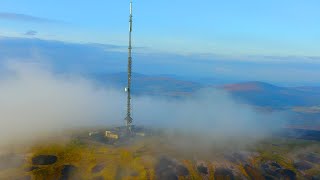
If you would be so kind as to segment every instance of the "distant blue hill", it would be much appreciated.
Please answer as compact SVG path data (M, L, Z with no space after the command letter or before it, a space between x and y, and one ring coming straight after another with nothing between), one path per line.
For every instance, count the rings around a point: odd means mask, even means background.
M234 84L229 84L218 86L205 85L197 82L177 79L176 77L166 76L151 76L135 73L134 73L132 78L133 84L133 93L139 95L143 94L144 95L165 96L172 97L182 97L189 96L203 88L213 88L223 90L228 92L237 99L252 105L273 108L283 108L297 106L309 106L320 105L320 94L319 87L282 87L262 82L245 82ZM125 88L127 81L127 73L116 73L114 74L91 74L90 76L102 84L111 84L120 88Z
M170 75L156 76L150 76L137 73L132 73L132 92L137 95L148 95L157 96L178 97L182 97L189 96L193 93L205 87L205 86L200 83L182 80L177 79L169 76ZM98 82L103 85L112 85L119 88L124 88L127 84L127 73L116 73L112 74L92 74L88 76L94 79Z
M252 104L262 106L278 107L295 106L305 106L320 105L320 91L318 91L319 87L281 87L262 82L245 82L243 83L224 85L222 88L230 92L236 97L246 101Z

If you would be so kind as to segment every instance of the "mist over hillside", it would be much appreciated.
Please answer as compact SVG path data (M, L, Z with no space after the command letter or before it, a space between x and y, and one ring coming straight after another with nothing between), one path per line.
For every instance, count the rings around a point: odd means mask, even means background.
M270 112L284 111L288 112L293 116L289 119L293 125L303 126L306 119L310 120L305 124L319 124L319 114L309 114L308 110L300 111L296 111L296 107L303 107L307 108L320 105L320 101L319 86L284 86L258 81L243 81L244 77L233 75L228 77L211 70L209 74L200 64L206 64L207 67L213 67L233 64L236 68L243 67L249 63L259 68L258 64L248 61L223 61L212 59L212 61L203 57L188 56L168 54L153 54L147 53L145 49L141 48L135 55L134 72L144 72L142 73L133 73L133 87L132 92L138 98L135 102L139 104L149 102L154 98L163 105L162 99L177 101L189 100L198 96L202 89L206 89L214 92L218 91L228 95L236 103L244 104L252 107L256 110ZM63 77L75 77L76 81L69 84L78 83L80 90L83 85L81 82L92 85L85 85L86 93L89 97L91 93L96 94L94 88L102 89L113 89L106 94L119 94L118 98L111 101L117 104L112 108L121 113L124 109L120 107L119 102L123 102L123 90L126 85L127 77L126 73L122 73L126 68L125 60L126 58L126 53L121 51L126 48L122 46L95 44L84 44L68 43L57 41L51 41L38 39L12 38L1 38L0 43L1 75L2 83L8 83L7 75L13 72L18 72L23 79L33 78L33 72L30 68L36 67L35 71L41 73L37 76L42 76L42 71L48 77L47 84L50 85L51 79ZM100 102L89 102L88 104L97 103L98 108L92 108L99 113L93 115L87 119L94 119L98 121L106 118L103 108L108 100L103 101L106 97L102 97ZM58 87L62 93L73 94L73 92L62 87ZM194 75L198 72L193 66L199 68L203 74ZM176 67L181 61L185 62L183 66L177 69ZM35 84L34 87L39 87L44 80L39 79L39 84ZM217 102L217 98L207 98L212 100L209 104ZM8 65L16 64L12 70L8 69ZM119 116L116 118L111 116L112 122L117 119L123 119ZM87 107L83 106L82 109L90 109L95 106ZM181 73L189 72L191 74L181 75ZM88 122L84 120L83 124L85 127ZM62 80L63 84L68 84L69 80L65 82ZM31 80L31 83L37 83L38 81ZM36 89L31 91L36 95ZM74 106L71 99L70 106ZM97 92L104 94L103 90ZM175 68L174 72L169 68ZM28 72L27 75L20 72ZM2 84L3 88L8 85ZM141 115L145 111L140 111ZM260 79L264 79L261 75ZM92 93L90 89L94 90Z
M216 85L206 84L194 81L182 80L177 77L167 75L167 76L146 75L134 73L132 78L135 85L133 88L133 93L138 94L144 94L157 96L178 97L185 97L190 96L195 92L203 88L208 88L224 90L232 94L235 98L252 105L257 106L268 107L274 109L285 109L289 107L302 106L315 106L320 104L320 92L318 91L319 87L284 87L273 85L268 83L252 81L253 82L244 82L233 84ZM127 82L127 73L115 73L113 74L92 74L87 77L97 81L100 85L107 85L111 84L119 88L125 87Z
M77 128L119 125L123 123L123 118L125 107L125 95L123 91L111 85L103 86L83 77L72 74L55 74L46 66L34 65L16 62L12 62L7 65L6 71L1 74L0 85L0 95L2 100L0 106L1 131L2 142L17 140L40 137L44 134L49 134L65 130ZM135 94L133 98L133 118L137 120L134 123L152 127L164 128L170 130L178 130L182 132L193 132L193 134L202 134L208 137L223 139L228 137L241 138L249 137L254 139L271 135L273 131L278 131L286 120L286 113L272 112L265 113L257 110L246 104L236 101L226 92L216 89L205 88L203 89L193 89L191 95L185 95L189 92L184 92L183 98L173 98L169 96L156 96L152 93ZM168 89L156 88L165 93L170 93ZM176 81L189 87L190 83ZM160 83L156 85L167 87L166 84ZM182 90L173 85L174 90ZM14 132L15 136L7 136ZM141 89L150 89L150 87L145 87ZM23 126L16 126L19 124L26 124Z
M297 127L309 126L320 124L319 119L320 114L314 113L310 114L308 108L320 105L319 86L316 86L317 82L312 79L306 78L313 81L312 86L308 86L309 82L301 81L298 86L287 86L284 84L292 84L290 79L284 83L269 83L278 81L271 76L267 82L262 82L264 76L258 76L254 78L245 77L237 74L218 74L222 69L218 70L213 68L233 65L231 67L245 69L248 63L255 68L259 69L260 65L255 62L235 60L231 61L224 59L222 62L215 57L188 56L182 55L149 53L147 49L142 48L134 55L135 59L133 79L133 94L137 96L147 96L157 98L165 98L178 100L193 97L202 89L209 89L223 91L231 95L233 100L242 104L246 104L262 111L289 111L292 117L288 121ZM51 41L38 39L14 38L0 38L0 56L1 62L0 69L2 73L1 78L3 79L8 70L7 65L13 62L25 64L22 66L29 66L38 65L46 68L55 76L71 75L77 77L82 77L96 86L106 88L111 88L123 97L123 91L126 84L126 73L120 73L126 70L126 58L125 47L121 46L97 44L85 44L69 43L58 41ZM265 62L261 64L264 68L275 67L269 63ZM296 111L297 107L303 107L308 109L304 111ZM208 72L204 65L213 69ZM313 70L318 64L313 64ZM179 62L184 62L182 67ZM302 76L308 75L302 72ZM296 83L301 79L295 79ZM306 63L305 68L310 66ZM202 73L197 73L198 69ZM250 81L256 79L260 81ZM278 64L280 69L282 65ZM123 117L113 118L120 119Z

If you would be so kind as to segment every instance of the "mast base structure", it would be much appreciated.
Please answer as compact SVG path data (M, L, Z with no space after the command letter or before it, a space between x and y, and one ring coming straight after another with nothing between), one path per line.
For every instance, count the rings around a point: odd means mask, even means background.
M128 135L132 135L133 133L132 124L133 118L132 120L131 116L127 116L125 119L126 123L126 127Z

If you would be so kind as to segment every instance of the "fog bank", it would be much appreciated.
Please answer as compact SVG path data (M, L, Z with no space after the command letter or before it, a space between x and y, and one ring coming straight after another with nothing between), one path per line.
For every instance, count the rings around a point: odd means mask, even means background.
M70 74L54 74L48 67L35 64L10 62L5 67L0 76L0 140L2 144L14 141L34 139L44 134L57 133L62 130L84 127L122 125L125 112L126 96L122 89L99 87L88 79ZM161 98L144 96L133 97L133 116L135 123L152 127L163 128L169 129L170 131L175 130L195 135L203 135L214 138L245 138L250 137L256 139L262 138L268 136L281 126L280 120L285 117L278 114L265 114L257 111L247 105L236 102L225 92L219 91L212 89L205 89L198 92L193 96L182 100Z

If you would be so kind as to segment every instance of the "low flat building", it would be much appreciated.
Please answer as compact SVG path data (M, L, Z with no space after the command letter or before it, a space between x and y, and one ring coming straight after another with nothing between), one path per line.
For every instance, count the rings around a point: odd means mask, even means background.
M115 140L119 139L119 135L118 134L111 131L106 131L105 133L105 137L109 138L110 139L115 139Z

